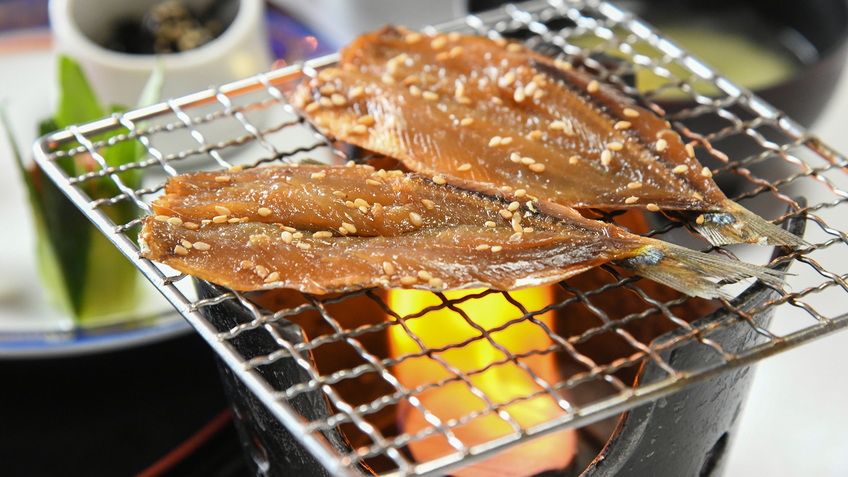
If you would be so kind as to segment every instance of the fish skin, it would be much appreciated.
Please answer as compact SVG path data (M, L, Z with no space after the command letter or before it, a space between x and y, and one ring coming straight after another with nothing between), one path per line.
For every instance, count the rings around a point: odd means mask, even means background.
M502 47L494 40L475 36L439 35L408 43L408 30L390 27L361 36L342 51L339 66L321 71L317 77L303 82L290 97L293 106L323 133L363 148L399 159L410 169L441 171L460 178L526 190L530 195L573 207L591 207L613 209L644 208L681 211L706 212L715 218L696 226L713 245L742 242L804 246L804 241L745 210L725 196L667 121L610 86L580 70L566 67L513 41ZM329 104L325 98L328 85L346 100L344 104ZM544 166L544 171L534 172L528 164L510 160L514 153ZM491 146L494 137L509 138L509 144ZM359 120L367 114L374 122L363 128ZM616 127L622 120L631 123L627 128ZM462 119L474 120L471 125L462 125Z
M443 290L484 287L500 290L512 290L559 281L605 263L613 263L689 294L706 297L724 296L715 280L755 277L779 284L779 275L767 269L685 249L630 233L614 225L585 218L569 207L517 197L487 185L431 173L390 174L361 166L274 166L232 172L187 174L169 180L164 195L151 204L156 215L146 216L139 237L143 256L199 278L244 291L283 287L320 294L370 287ZM371 205L363 210L345 204L359 199ZM514 225L511 215L521 214L520 224ZM213 221L225 210L227 220ZM315 237L314 232L328 232L327 237ZM405 277L421 277L410 283Z

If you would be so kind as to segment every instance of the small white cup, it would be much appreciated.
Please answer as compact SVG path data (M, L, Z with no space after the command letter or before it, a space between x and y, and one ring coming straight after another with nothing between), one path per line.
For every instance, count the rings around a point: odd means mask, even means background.
M81 65L102 104L118 104L132 109L137 103L138 98L157 61L157 55L129 54L110 50L100 44L106 41L116 23L131 18L140 18L161 0L108 1L96 0L49 0L49 16L54 35L55 52L71 56ZM213 85L223 84L268 70L273 62L264 19L264 0L232 0L230 10L231 23L217 38L193 50L161 55L164 60L165 75L161 96L163 100L199 91ZM211 0L185 0L185 4L190 8L201 10Z

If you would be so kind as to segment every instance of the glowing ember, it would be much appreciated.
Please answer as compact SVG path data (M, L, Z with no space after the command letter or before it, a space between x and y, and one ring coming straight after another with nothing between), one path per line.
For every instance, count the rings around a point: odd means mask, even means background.
M432 355L405 359L395 367L395 373L406 388L411 389L428 384L448 382L425 390L417 396L423 406L443 423L481 413L464 423L451 427L451 431L464 445L469 447L514 434L513 426L496 411L488 411L487 399L523 429L547 422L565 413L550 394L541 394L531 399L520 399L545 391L531 373L546 384L558 382L554 354L535 354L512 361L498 346L514 356L547 349L553 343L542 327L525 319L499 330L507 322L521 317L525 314L498 292L479 298L472 298L454 306L465 314L446 308L406 321L411 337L401 325L391 327L391 351L394 358L430 349L462 344ZM503 476L530 476L543 472L567 467L576 454L576 432L569 430L538 438L451 473L456 477ZM420 291L392 291L389 297L390 307L402 316L418 313L426 307L439 305L441 301L436 294ZM456 452L440 432L408 445L415 459L424 462ZM537 310L552 302L552 290L548 287L511 292L510 296L529 310ZM416 408L408 405L402 409L399 420L403 433L413 434L432 426ZM483 292L483 290L444 293L447 298L453 300ZM550 328L553 316L549 312L536 318ZM461 380L449 368L467 375L470 386ZM487 330L491 341L480 331Z

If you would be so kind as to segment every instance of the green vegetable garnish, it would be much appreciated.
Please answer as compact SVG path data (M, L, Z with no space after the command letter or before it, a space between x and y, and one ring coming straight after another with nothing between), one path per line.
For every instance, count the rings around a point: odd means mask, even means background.
M125 320L138 304L137 270L36 165L27 165L12 141L32 207L37 237L37 251L40 277L51 302L63 312L75 318L80 326L93 326ZM78 64L70 58L63 56L59 58L59 102L54 116L42 122L39 133L43 135L76 124L92 122L125 108L117 106L103 108ZM143 147L137 140L126 140L97 150L108 166L115 167L137 161L146 153ZM112 198L122 193L110 176L82 181L78 186L92 200ZM59 159L57 163L70 177L101 170L100 165L87 153ZM99 208L117 224L125 224L136 218L140 211L132 201L124 200L112 205L104 205ZM163 74L161 65L157 65L142 95L139 106L151 104L158 99ZM125 186L135 189L140 188L141 174L139 168L116 174ZM105 140L128 131L122 128L89 138L93 142ZM8 126L9 122L4 114L2 120ZM135 237L130 230L128 236Z

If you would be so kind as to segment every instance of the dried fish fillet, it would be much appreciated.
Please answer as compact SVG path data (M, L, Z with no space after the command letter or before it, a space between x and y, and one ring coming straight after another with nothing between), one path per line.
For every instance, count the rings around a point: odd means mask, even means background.
M398 159L413 170L437 170L465 179L526 190L528 194L573 207L690 211L694 226L714 245L744 242L804 246L805 242L728 199L711 178L711 172L699 164L690 145L686 145L668 122L624 95L620 91L567 64L533 52L519 43L453 34L426 35L389 27L363 36L343 50L339 67L328 69L300 85L291 96L292 104L323 132L338 139Z
M165 195L152 204L156 215L146 217L139 237L143 256L200 278L242 291L285 287L311 293L339 292L363 287L445 289L484 287L507 291L561 280L596 266L610 262L691 295L706 297L724 296L717 281L753 277L780 284L780 274L765 268L691 250L632 234L616 226L584 218L574 210L556 204L509 195L498 189L441 175L376 171L371 167L281 166L230 172L188 174L169 180Z

